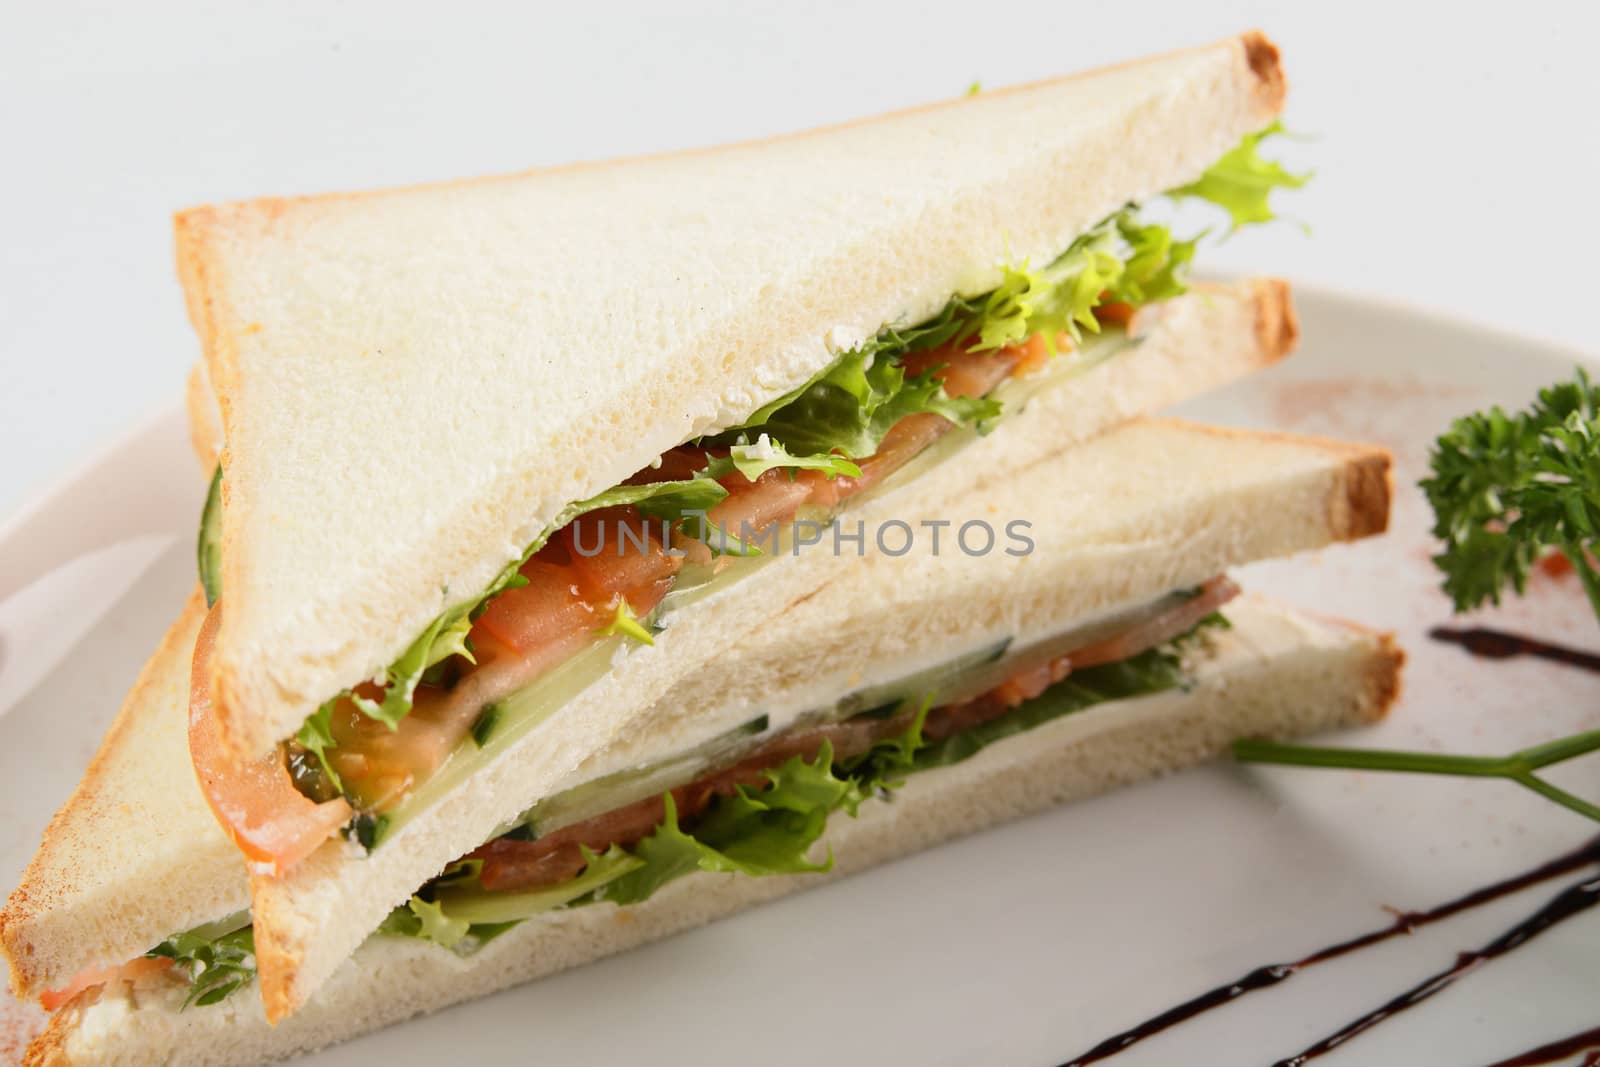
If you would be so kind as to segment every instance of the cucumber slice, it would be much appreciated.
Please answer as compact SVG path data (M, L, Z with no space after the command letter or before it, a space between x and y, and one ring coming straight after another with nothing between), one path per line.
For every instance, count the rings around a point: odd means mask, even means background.
M221 593L220 566L220 522L222 470L219 463L212 478L201 518L197 547L198 569L208 608L215 605Z

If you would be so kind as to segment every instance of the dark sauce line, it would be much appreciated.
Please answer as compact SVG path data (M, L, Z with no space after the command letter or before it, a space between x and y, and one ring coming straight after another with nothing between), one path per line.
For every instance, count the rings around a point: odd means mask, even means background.
M1429 630L1429 636L1436 641L1458 645L1473 656L1491 659L1506 659L1526 655L1600 674L1600 655L1504 631L1488 628L1456 628L1437 626Z
M1529 1051L1494 1063L1489 1067L1536 1067L1566 1059L1581 1052L1589 1051L1582 1063L1582 1067L1591 1067L1600 1062L1600 1025L1594 1028L1567 1038L1540 1046Z
M1430 998L1486 963L1519 947L1561 922L1585 911L1600 902L1600 877L1593 877L1564 890L1538 911L1477 951L1461 953L1454 965L1436 974L1292 1057L1278 1061L1272 1067L1298 1067L1340 1047L1350 1040L1394 1016Z
M1566 874L1600 861L1600 836L1581 847L1526 872L1472 891L1461 897L1425 911L1399 913L1389 925L1313 953L1297 961L1258 967L1236 980L1207 991L1106 1040L1067 1062L1063 1067L1081 1067L1107 1059L1137 1043L1245 995L1278 984L1300 970L1363 949Z

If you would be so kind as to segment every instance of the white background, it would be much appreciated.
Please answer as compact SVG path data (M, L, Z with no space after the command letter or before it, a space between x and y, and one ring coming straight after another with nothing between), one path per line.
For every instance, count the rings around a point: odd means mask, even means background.
M105 5L6 2L0 22L0 448L0 522L133 425L175 402L196 351L171 262L170 213L200 201L404 183L755 137L957 94L975 79L995 87L1262 27L1281 43L1292 84L1289 122L1317 139L1291 147L1294 158L1317 168L1317 180L1290 205L1314 233L1287 226L1251 234L1206 256L1213 267L1279 271L1596 349L1590 330L1600 208L1600 85L1591 18L1581 5L1340 3L1328 6L1153 0L1133 4L1042 2L783 4L764 16L750 3L668 16L651 4L439 4Z

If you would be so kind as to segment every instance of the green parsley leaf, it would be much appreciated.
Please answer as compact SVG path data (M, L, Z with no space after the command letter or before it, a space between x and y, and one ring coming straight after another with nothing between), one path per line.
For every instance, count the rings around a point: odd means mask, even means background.
M1458 611L1471 610L1487 602L1498 604L1506 587L1522 594L1532 565L1546 550L1560 551L1575 568L1596 612L1600 616L1600 579L1593 564L1600 528L1600 392L1580 367L1571 381L1547 387L1527 410L1511 415L1496 407L1460 418L1436 441L1430 455L1431 476L1420 484L1435 514L1434 535L1443 541L1444 548L1433 560L1444 576L1443 587Z

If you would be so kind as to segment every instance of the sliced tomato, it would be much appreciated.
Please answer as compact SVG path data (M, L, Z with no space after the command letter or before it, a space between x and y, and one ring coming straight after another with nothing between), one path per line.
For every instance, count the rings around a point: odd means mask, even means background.
M745 475L736 472L721 480L729 495L708 511L708 519L733 537L746 537L747 533L759 535L774 523L790 517L812 497L812 485L810 481L792 477L789 470L776 469L765 472L752 482Z
M597 626L594 607L583 598L577 583L577 575L571 565L559 566L536 557L522 566L520 573L529 581L527 585L504 591L494 598L474 624L473 631L483 630L515 653L528 654L548 645L559 643L574 633L592 630Z
M575 877L586 865L580 846L572 843L535 849L523 847L535 843L502 838L481 847L471 855L484 861L478 880L485 890L521 890L556 885Z
M831 507L852 496L874 487L952 429L955 425L941 415L925 412L901 418L884 436L876 453L857 462L862 474L856 478L842 477L828 480L815 471L802 472L801 480L810 485L815 503Z
M332 717L331 731L336 743L329 757L347 792L354 796L362 810L382 812L390 809L415 785L429 778L460 744L481 712L451 701L449 692L432 686L418 686L412 710L394 729L365 715L350 702L342 702Z
M635 485L669 481L687 480L706 467L708 457L714 454L725 455L727 450L711 450L685 445L670 450L662 455L657 465L644 468L627 479L625 484Z
M1190 630L1202 620L1239 594L1240 588L1227 576L1218 576L1205 583L1197 594L1183 601L1170 610L1118 635L1068 654L1073 669L1120 661L1172 640Z
M203 794L223 829L252 863L275 876L306 857L350 820L353 811L343 798L316 804L295 789L281 749L275 748L269 755L243 763L233 758L221 741L211 693L209 664L221 615L221 601L209 611L199 632L192 664L188 737L191 759Z
M984 395L1013 373L1033 345L1044 351L1042 339L1036 335L1017 346L1009 346L993 350L975 351L953 345L948 345L907 356L903 362L908 376L924 373L931 368L935 378L941 382L947 395L957 398Z
M658 520L648 520L631 507L608 508L580 518L563 531L579 593L595 608L610 608L622 597L634 612L641 615L656 607L683 563L683 556L667 554L662 545L663 524Z
M44 1010L54 1012L85 990L107 984L113 981L135 981L147 975L165 972L172 966L173 960L163 957L139 957L125 964L101 968L88 968L78 973L64 988L44 992L39 997L39 1003Z
M1132 320L1137 310L1132 305L1121 302L1108 302L1100 305L1093 310L1095 319L1101 323L1126 327Z

